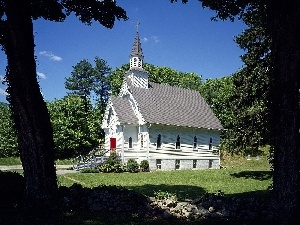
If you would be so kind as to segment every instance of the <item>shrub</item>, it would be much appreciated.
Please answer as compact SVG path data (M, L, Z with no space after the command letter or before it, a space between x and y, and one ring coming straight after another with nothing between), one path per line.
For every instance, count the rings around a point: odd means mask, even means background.
M139 172L139 165L135 159L129 159L127 163L127 170L128 172L133 173Z
M149 162L146 160L142 160L140 164L140 170L143 172L149 172Z
M118 155L114 152L108 157L108 158L105 162L105 163L99 166L99 170L100 172L109 173L117 173L124 172L124 168Z
M154 192L156 199L158 199L160 200L172 198L177 199L176 195L177 194L166 191L163 191L159 190L160 191L156 191Z
M82 173L99 173L99 169L91 168L87 168L80 171Z

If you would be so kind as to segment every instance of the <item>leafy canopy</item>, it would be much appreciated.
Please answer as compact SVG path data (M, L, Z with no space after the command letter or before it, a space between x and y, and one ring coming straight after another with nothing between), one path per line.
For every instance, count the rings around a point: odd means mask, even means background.
M114 0L104 0L100 1L96 0L30 0L31 10L32 19L35 20L39 18L43 18L47 20L58 22L62 22L73 12L81 21L89 26L92 22L94 20L98 22L104 26L108 28L112 28L114 24L115 18L119 20L121 19L126 20L128 19L125 10L118 6ZM5 0L0 0L0 15L2 19L4 19L5 9Z

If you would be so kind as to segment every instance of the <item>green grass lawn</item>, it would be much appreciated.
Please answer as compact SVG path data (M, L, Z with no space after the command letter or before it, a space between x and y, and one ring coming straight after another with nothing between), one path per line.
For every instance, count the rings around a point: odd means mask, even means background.
M8 157L6 158L0 158L0 166L16 165L21 165L21 162L19 157Z
M86 187L95 187L101 185L113 185L125 187L139 192L148 196L154 196L155 192L162 191L176 194L180 199L191 198L196 198L201 196L207 192L211 193L215 193L220 190L227 195L238 194L244 194L256 192L257 194L266 192L271 183L271 173L268 169L262 170L243 170L236 168L229 168L231 169L211 170L194 170L172 171L158 171L146 173L85 173L81 173L69 174L58 176L59 183L63 186L69 186L74 183L78 183Z
M0 158L0 166L19 165L21 165L21 161L19 157L8 157L6 158ZM56 165L72 165L72 159L58 159L55 161Z
M261 155L260 160L256 160L254 156L251 160L247 160L246 157L224 155L221 163L226 169L198 170L158 171L151 172L129 173L73 173L62 175L58 175L58 181L60 186L70 186L75 183L78 183L85 187L95 187L100 185L117 186L121 186L149 196L154 196L158 192L164 192L176 194L179 200L188 199L192 199L200 197L207 192L214 193L220 191L224 192L225 196L241 196L248 195L260 197L267 197L269 192L268 189L272 182L272 178L268 162L266 155ZM120 217L113 215L90 214L86 213L81 214L70 212L63 212L59 216L39 217L33 217L28 219L28 215L24 215L16 209L0 209L0 223L5 224L89 224L113 224L117 225L126 224L150 224L154 225L169 224L174 224L189 225L198 224L200 222L186 221L175 219L172 220L139 218L133 216L129 217ZM242 224L239 222L221 220L219 221L204 221L199 224L206 225L225 225ZM19 159L9 158L11 159L0 159L0 165L13 165L20 164ZM57 161L56 164L70 164L70 161Z

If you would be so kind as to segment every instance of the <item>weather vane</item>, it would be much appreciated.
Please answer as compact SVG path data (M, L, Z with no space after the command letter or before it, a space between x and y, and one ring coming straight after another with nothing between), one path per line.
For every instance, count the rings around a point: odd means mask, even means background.
M140 23L141 22L137 21L136 26L137 34L138 32L138 30Z

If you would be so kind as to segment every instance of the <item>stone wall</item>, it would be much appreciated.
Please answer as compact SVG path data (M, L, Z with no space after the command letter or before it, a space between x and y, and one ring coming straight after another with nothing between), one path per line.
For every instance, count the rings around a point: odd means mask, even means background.
M149 162L149 166L151 171L160 169L161 170L174 170L178 169L182 170L191 169L219 169L219 160L207 159L195 159L197 160L189 159L181 159L183 160L177 159L178 160L172 159L150 159ZM160 160L160 164L159 161L156 160Z

